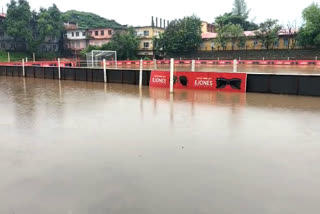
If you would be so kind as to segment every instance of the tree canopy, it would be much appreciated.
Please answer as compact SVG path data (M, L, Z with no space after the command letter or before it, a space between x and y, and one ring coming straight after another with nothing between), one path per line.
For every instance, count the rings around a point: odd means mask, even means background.
M59 10L55 4L47 9L41 8L39 12L31 11L29 3L25 0L12 0L8 5L7 16L4 23L6 32L11 36L16 39L20 39L26 42L28 46L28 50L31 52L37 51L39 45L43 43L48 37L53 38L60 38L61 33L63 29L63 24L61 18L61 14Z
M256 35L263 46L267 49L271 48L273 45L278 39L278 34L282 26L278 25L278 20L275 20L269 19L262 23L261 23L258 31L255 31L255 35Z
M320 7L317 3L313 3L303 11L303 18L305 23L300 30L298 36L298 41L300 45L305 47L310 46L320 47Z
M225 13L215 18L215 22L219 27L223 27L225 25L230 24L234 24L236 25L238 24L246 31L258 30L258 25L251 21L248 21L250 10L247 9L247 5L245 0L235 0L233 4L232 12Z
M235 0L233 4L232 15L237 16L244 17L242 18L247 19L249 15L249 11L250 12L247 8L247 5L245 0Z
M244 32L242 27L238 24L237 25L229 23L219 28L218 29L218 34L217 41L220 46L225 50L228 43L232 42L232 50L237 44L239 48L242 44L244 35L243 32Z
M78 11L74 10L70 10L62 14L62 20L65 22L69 22L78 23L80 27L89 28L118 28L122 26L114 20L109 20L93 13L83 12Z
M198 17L194 16L186 17L182 19L175 20L170 23L168 27L163 34L160 34L160 38L154 40L155 47L158 51L162 51L169 54L174 54L182 52L191 52L197 50L200 46L202 42L201 31L201 25L202 25L201 21Z
M12 1L6 6L8 7L7 11L7 15L4 23L6 32L11 36L15 38L16 39L27 39L31 38L32 34L32 32L30 28L31 26L32 16L31 9L29 3L25 0L18 0L18 2L14 0L10 0Z

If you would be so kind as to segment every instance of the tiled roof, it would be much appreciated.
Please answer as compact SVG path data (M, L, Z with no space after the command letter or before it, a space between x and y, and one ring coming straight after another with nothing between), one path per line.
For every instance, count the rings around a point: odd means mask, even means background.
M202 35L202 39L210 39L217 38L218 34L216 33L206 32L208 33L203 33Z

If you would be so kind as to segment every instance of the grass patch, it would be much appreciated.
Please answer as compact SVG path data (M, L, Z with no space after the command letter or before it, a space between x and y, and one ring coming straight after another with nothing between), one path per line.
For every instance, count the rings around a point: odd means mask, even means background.
M32 56L31 58L30 54L22 52L10 52L10 60L11 62L18 61L19 61L26 58L27 56L28 58L28 59L32 60ZM0 62L8 62L8 52L2 51L0 51Z

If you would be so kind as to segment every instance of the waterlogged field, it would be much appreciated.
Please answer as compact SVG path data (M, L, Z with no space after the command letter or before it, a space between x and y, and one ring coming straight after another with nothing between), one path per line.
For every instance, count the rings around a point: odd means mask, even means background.
M310 65L301 66L301 65L297 66L291 65L240 65L236 68L238 72L251 73L264 73L287 74L320 74L320 66ZM233 65L196 65L195 70L203 72L233 72ZM163 71L169 71L170 69L169 65L158 65L155 67L152 65L144 65L144 69L158 70ZM175 71L191 71L191 65L175 65ZM134 69L139 69L139 65L121 65L117 68ZM114 68L114 66L110 66L107 68Z
M261 94L225 93L208 91L178 90L171 96L166 89L144 87L141 91L137 86L83 82L61 81L28 78L0 77L0 173L0 213L9 214L15 213L50 214L64 213L69 214L107 213L136 214L210 214L214 213L225 214L233 213L260 214L295 214L319 212L320 160L320 102L320 98Z

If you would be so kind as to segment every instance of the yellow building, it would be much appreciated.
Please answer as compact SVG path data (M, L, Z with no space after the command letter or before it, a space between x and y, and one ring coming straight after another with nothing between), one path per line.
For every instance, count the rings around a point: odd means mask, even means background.
M209 22L202 21L201 32L204 33L215 33L216 31L216 26L213 24L207 23Z
M153 39L154 37L158 38L161 32L162 34L165 30L165 28L159 27L145 26L143 27L135 27L137 37L139 38L140 42L137 55L138 54L140 56L144 56L153 57L154 54L153 49Z
M261 44L261 43L256 36L254 31L246 31L245 30L244 35L246 37L246 41L244 45L240 47L239 46L238 44L234 44L230 43L225 47L225 50L261 50L266 48ZM296 48L295 41L296 34L297 32L296 31L292 32L287 30L282 30L279 32L279 36L278 41L275 42L270 49L289 49ZM217 41L218 33L212 32L207 32L203 31L202 36L203 42L200 49L202 51L214 51L223 50L223 48Z

